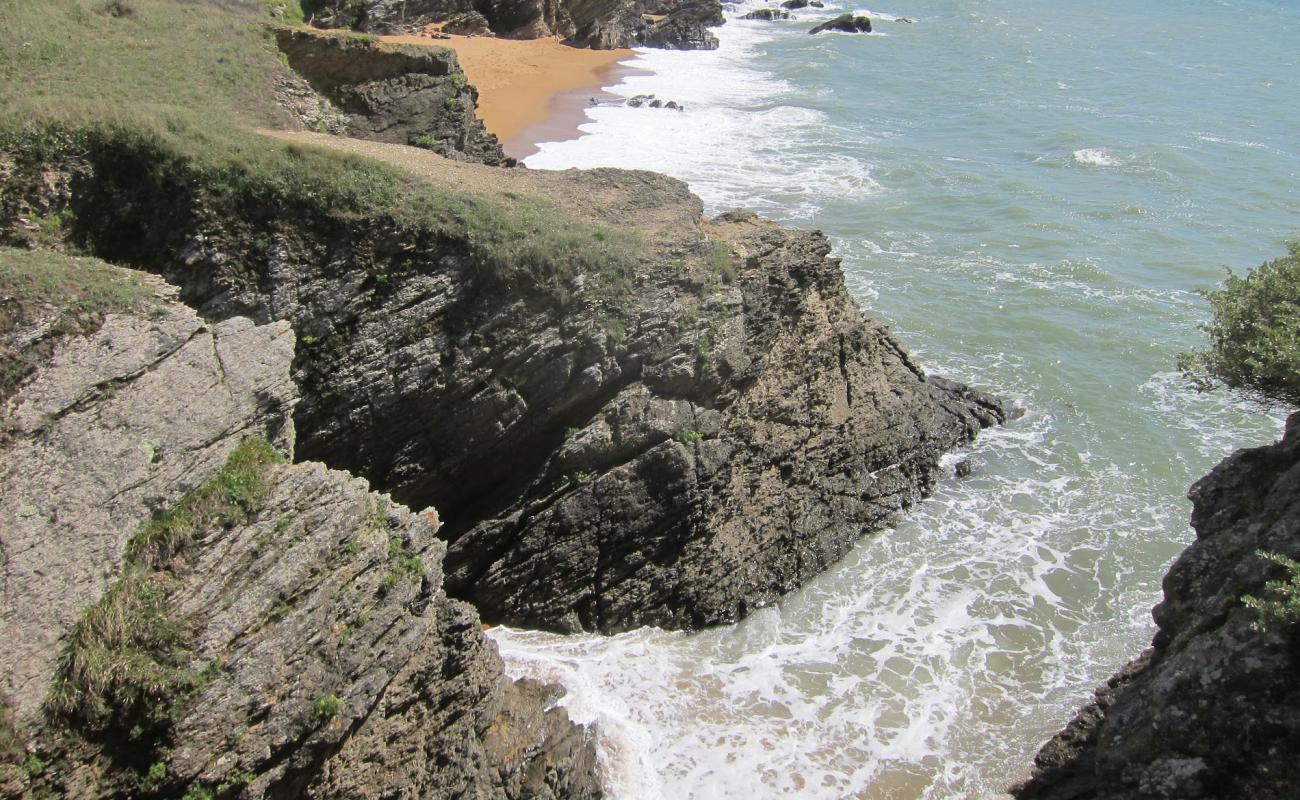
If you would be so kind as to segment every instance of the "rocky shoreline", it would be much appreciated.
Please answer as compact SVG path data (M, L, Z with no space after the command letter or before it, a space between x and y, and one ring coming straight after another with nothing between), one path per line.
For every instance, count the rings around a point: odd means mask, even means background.
M215 190L211 176L149 136L90 136L61 151L10 145L0 155L0 239L0 267L12 285L0 334L8 358L19 366L5 395L4 623L36 646L6 652L0 796L387 797L392 786L413 796L596 797L603 791L591 731L570 724L553 688L507 680L478 620L608 633L648 624L685 629L735 622L833 565L859 537L887 525L934 486L940 455L1009 416L1000 400L923 373L885 326L862 317L821 234L787 230L742 211L707 220L683 183L655 174L615 170L551 173L512 169L473 115L474 92L449 53L282 28L276 42L298 77L282 84L280 101L301 120L360 138L295 135L303 147L350 148L399 169L410 196L396 208L338 210L311 194ZM79 292L134 298L79 318ZM68 276L69 286L47 293L41 270ZM61 254L73 249L131 269Z

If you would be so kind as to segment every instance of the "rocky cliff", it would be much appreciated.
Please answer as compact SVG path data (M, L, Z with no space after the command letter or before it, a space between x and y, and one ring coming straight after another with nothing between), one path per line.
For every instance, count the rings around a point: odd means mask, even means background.
M316 97L308 99L307 115L315 105L329 108L339 120L332 132L363 139L420 146L450 158L496 165L515 163L505 156L495 135L488 133L476 116L477 90L469 84L452 49L433 46L392 45L376 42L370 37L287 28L275 30L276 42L292 70L303 77Z
M1300 630L1294 622L1264 621L1242 598L1274 598L1266 583L1288 578L1283 568L1259 555L1262 551L1300 559L1300 413L1288 419L1284 438L1275 445L1236 452L1190 489L1196 540L1178 557L1164 580L1164 600L1153 610L1158 629L1151 648L1096 691L1096 699L1038 753L1033 778L1012 792L1020 800L1110 800L1224 798L1275 800L1295 797L1300 778Z
M94 261L0 248L0 335L7 377L0 459L1 622L10 645L0 652L4 708L0 720L0 797L146 797L598 797L601 789L592 743L557 707L553 689L509 682L472 609L444 595L437 513L413 513L352 477L315 463L287 464L296 392L289 376L295 338L288 324L234 318L206 324L157 279Z
M182 177L186 164L133 146L89 146L61 165L18 158L8 172L5 190L43 209L69 209L68 237L101 255L165 275L206 318L289 319L303 341L293 374L303 397L295 412L299 454L363 476L411 507L435 506L443 513L450 593L474 602L486 619L566 630L616 631L643 624L687 628L733 621L808 580L931 488L940 454L1005 416L997 401L924 375L885 326L862 318L820 233L781 229L744 213L704 222L699 201L679 182L659 175L611 170L556 172L501 170L447 161L412 149L302 135L303 140L391 160L423 181L417 212L332 215L314 206L231 204Z
M647 3L642 0L369 0L360 3L349 0L318 0L302 4L315 24L326 27L344 27L360 31L386 34L401 33L475 14L485 20L489 33L503 38L526 39L555 37L575 46L608 49L642 46L671 49L717 49L718 41L706 28L724 24L720 0L691 0L687 2ZM643 16L652 12L666 17L658 19Z

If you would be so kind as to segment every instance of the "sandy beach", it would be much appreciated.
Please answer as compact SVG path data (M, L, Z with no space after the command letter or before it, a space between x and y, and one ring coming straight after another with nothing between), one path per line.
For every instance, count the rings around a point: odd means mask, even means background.
M585 119L583 111L592 98L600 98L602 86L617 82L619 62L635 55L631 50L594 50L569 47L554 39L512 40L483 37L454 36L449 39L433 39L416 36L385 36L382 40L396 43L443 46L454 49L469 80L479 91L478 115L489 132L497 134L507 155L521 158L535 151L536 142L570 138L577 136L577 128Z

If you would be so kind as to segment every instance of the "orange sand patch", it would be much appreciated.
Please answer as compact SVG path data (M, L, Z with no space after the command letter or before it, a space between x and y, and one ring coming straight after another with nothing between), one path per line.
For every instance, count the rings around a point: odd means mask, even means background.
M489 132L496 134L508 153L524 151L534 142L520 140L527 131L539 129L552 116L556 99L579 92L596 91L609 80L618 62L633 57L632 50L594 50L569 47L555 39L511 40L483 37L454 36L449 39L432 39L415 36L384 36L383 41L396 43L439 46L454 49L470 83L479 90L478 116ZM571 120L575 131L579 120Z

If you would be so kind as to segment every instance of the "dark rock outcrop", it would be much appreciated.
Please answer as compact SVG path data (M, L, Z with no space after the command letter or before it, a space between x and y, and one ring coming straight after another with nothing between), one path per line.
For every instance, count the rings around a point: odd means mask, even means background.
M569 723L552 688L509 681L472 608L445 597L437 516L431 509L417 514L370 490L366 482L312 462L293 465L262 461L256 486L242 470L214 484L229 454L268 434L281 449L292 447L294 335L287 324L232 319L208 326L155 278L81 260L69 268L97 271L96 297L114 282L152 287L147 305L108 313L96 331L63 337L1 410L6 436L0 447L0 551L4 556L0 621L11 638L2 658L0 783L7 795L69 798L216 796L371 798L388 797L599 798L599 768L588 732ZM86 607L121 597L146 580L148 611L121 604L122 621L78 627ZM166 539L137 534L180 500L198 529ZM23 344L48 333L46 314L38 312L0 336ZM238 502L242 511L209 525L198 521L209 503ZM160 617L171 632L158 652L147 635ZM20 253L0 248L0 283L4 281ZM116 627L132 632L127 644L99 645ZM68 680L68 666L88 647L79 678ZM16 769L26 746L41 769ZM172 674L186 676L180 691L168 688ZM113 693L103 710L94 692ZM73 295L44 304L84 303Z
M705 28L723 24L720 0L684 0L680 2L660 1L646 7L635 0L409 0L368 0L359 4L350 0L316 0L308 9L315 24L324 27L343 27L371 33L389 34L410 32L432 24L463 18L471 11L485 19L491 32L499 37L525 39L555 36L575 46L602 49L624 48L638 45L674 49L716 49L717 39ZM658 21L642 18L645 13L667 15Z
M740 18L748 20L764 20L769 21L790 19L791 15L787 12L778 9L766 8L762 8L745 14Z
M809 7L818 8L823 8L824 4L819 0L786 0L781 3L781 8L789 10L795 10Z
M684 0L663 19L647 26L635 34L635 43L646 46L666 49L687 50L715 49L720 45L717 39L707 28L724 24L725 20L719 0Z
M241 313L259 319L288 318L303 338L294 376L304 397L296 413L299 455L358 473L412 507L437 506L447 523L449 593L475 603L486 619L562 629L620 630L643 624L695 627L735 620L805 582L839 558L864 534L887 524L935 484L940 454L1006 416L995 400L924 375L883 325L862 318L820 233L789 231L741 213L703 224L700 203L681 182L649 173L602 170L557 173L429 163L448 177L443 194L469 182L574 235L557 274L513 272L475 248L473 229L406 227L385 217L328 218L313 208L216 207L181 183L140 184L130 152L91 152L75 169L75 236L103 253L165 274L211 319ZM10 183L39 193L48 165L18 166ZM589 256L586 243L616 243Z
M1246 798L1272 800L1294 797L1300 774L1300 629L1275 622L1258 629L1259 613L1243 604L1243 596L1272 597L1265 583L1283 577L1284 569L1258 555L1262 550L1300 559L1300 413L1287 420L1285 437L1278 444L1234 453L1190 489L1196 540L1177 559L1164 579L1164 599L1153 612L1158 628L1151 648L1097 691L1096 699L1038 753L1032 779L1012 790L1018 800L1194 800L1198 798Z
M658 108L668 109L681 111L685 108L676 101L671 100L665 101L652 94L636 95L626 101L627 106L639 108L639 107Z
M867 33L872 31L872 22L867 16L854 15L850 13L845 13L831 20L816 26L809 31L810 34L816 34L828 31L835 31L853 33Z
M476 116L477 91L466 79L453 50L444 47L380 44L367 37L282 28L276 30L276 39L291 68L305 79L312 89L345 115L344 134L358 138L426 147L446 157L494 165L511 164L494 135L488 133Z
M446 34L471 36L482 35L491 35L490 23L479 11L470 11L449 18L441 30Z

